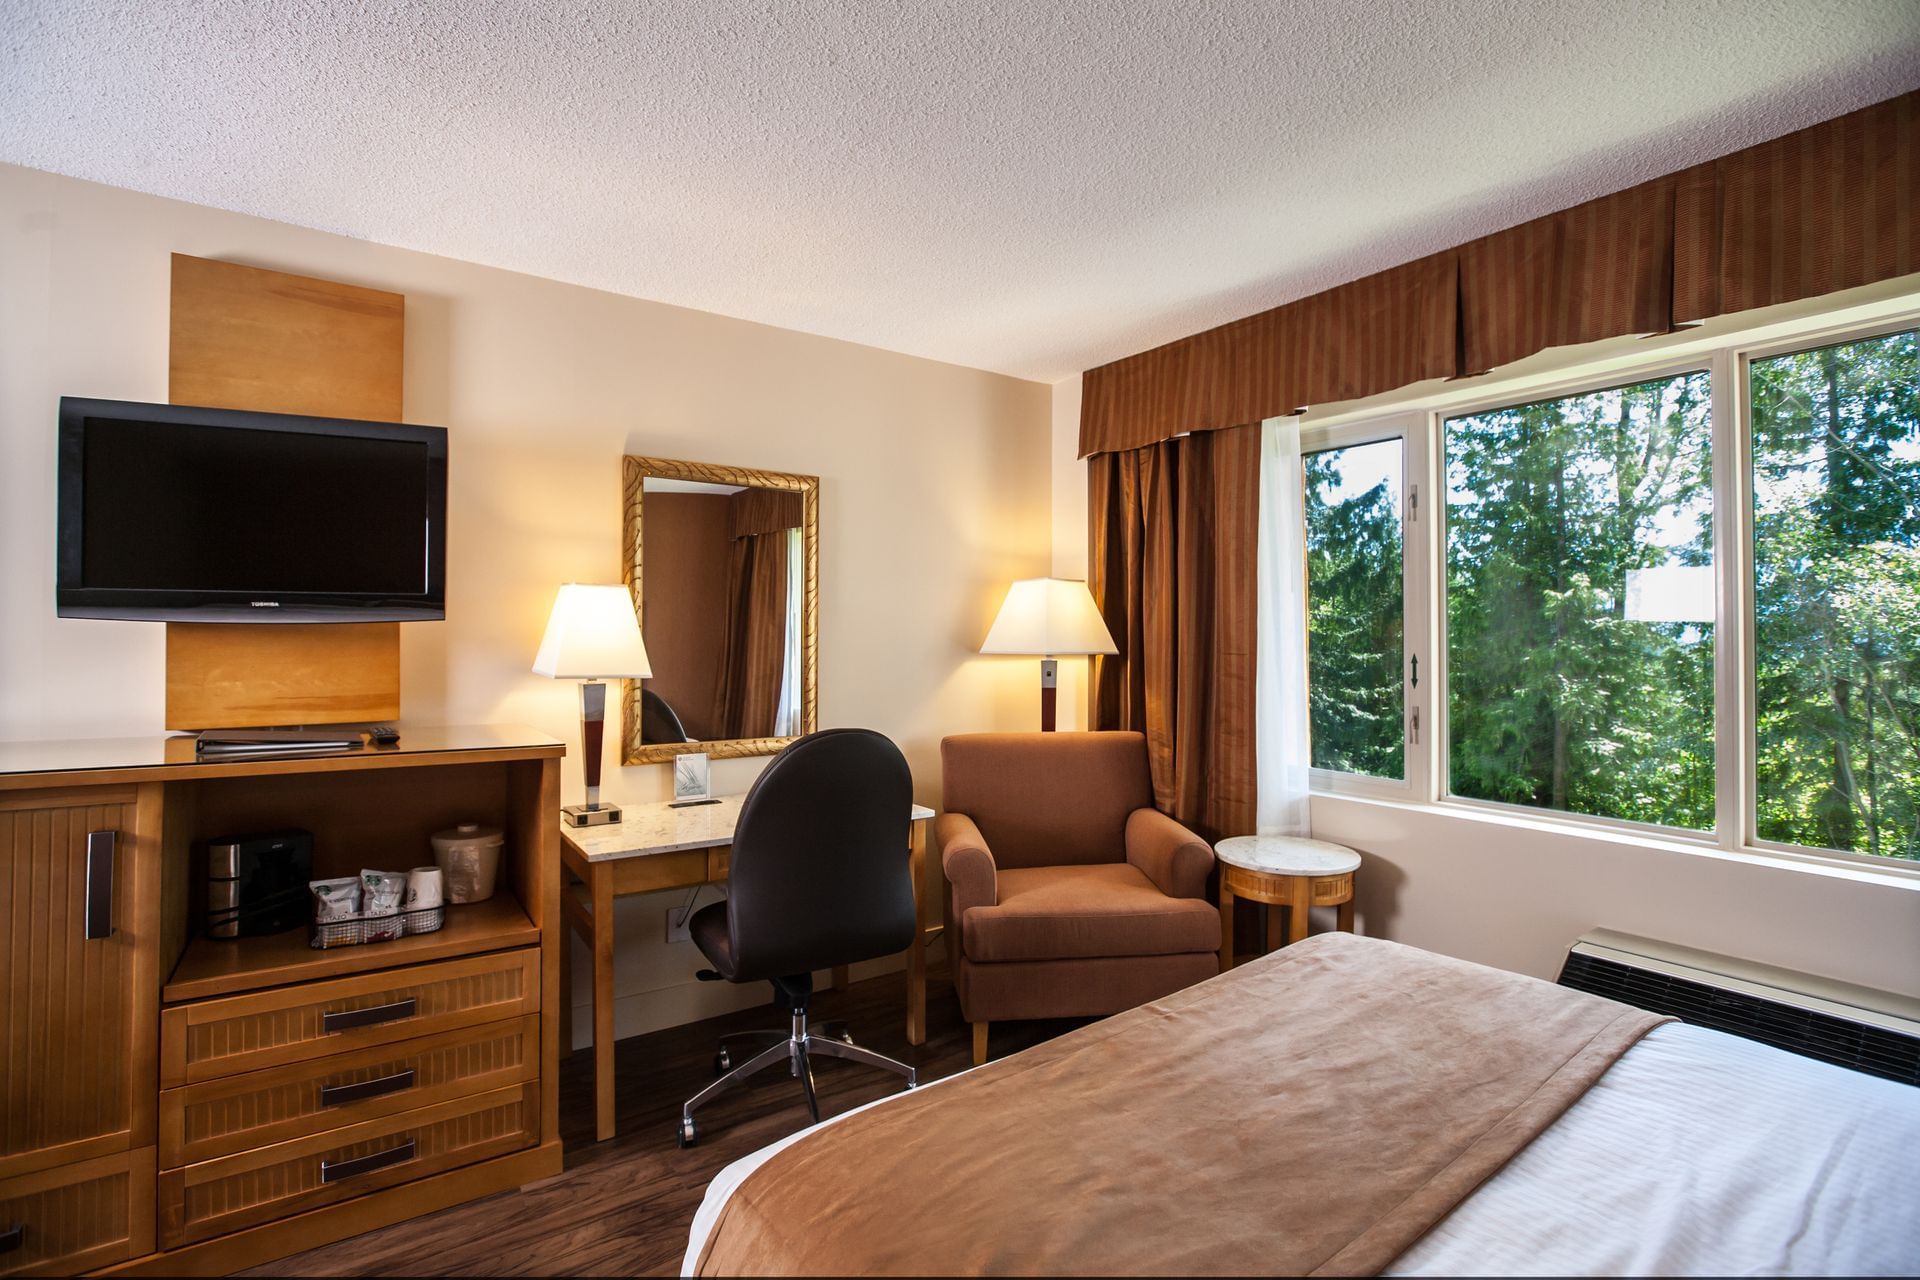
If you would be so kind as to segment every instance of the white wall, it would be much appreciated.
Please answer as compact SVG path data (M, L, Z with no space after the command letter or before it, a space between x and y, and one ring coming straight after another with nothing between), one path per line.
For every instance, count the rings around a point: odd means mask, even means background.
M1313 835L1360 849L1367 857L1359 882L1356 911L1359 931L1540 977L1554 978L1569 945L1588 928L1604 927L1920 997L1920 880L1838 872L1776 860L1734 857L1525 820L1470 816L1438 806L1383 803L1343 796L1315 796L1311 806ZM1085 560L1086 467L1077 454L1079 378L1053 386L1053 553L1055 574L1076 577Z
M449 620L403 627L403 719L421 723L521 723L569 741L566 793L578 794L576 691L528 671L558 583L620 579L621 455L635 453L818 474L821 478L821 725L868 725L891 735L909 755L920 801L939 801L938 738L947 732L1030 727L1038 711L1027 664L976 655L1006 581L1048 571L1049 390L1046 386L0 165L0 740L158 734L162 725L163 627L53 617L55 407L60 394L165 401L170 253L180 251L397 291L407 295L406 417L451 429ZM617 984L621 1035L764 998L761 992L692 984L695 949L664 944L663 912L677 895L623 901ZM613 800L661 799L671 787L665 766L615 769L605 783ZM716 761L716 790L743 791L762 761Z

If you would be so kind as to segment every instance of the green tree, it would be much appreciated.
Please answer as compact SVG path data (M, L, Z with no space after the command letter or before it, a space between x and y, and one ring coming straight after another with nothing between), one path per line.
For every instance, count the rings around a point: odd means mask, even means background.
M1711 563L1711 437L1707 375L1691 375L1452 419L1447 424L1450 781L1456 795L1695 828L1711 827L1714 813L1712 624L1644 622L1627 618L1627 574L1635 569Z
M1908 332L1755 361L1751 364L1758 833L1766 839L1897 857L1920 858L1920 558L1920 356L1914 332Z

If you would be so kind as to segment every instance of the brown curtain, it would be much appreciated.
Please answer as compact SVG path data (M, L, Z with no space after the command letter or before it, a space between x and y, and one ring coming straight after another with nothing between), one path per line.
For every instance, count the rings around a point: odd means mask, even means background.
M1554 346L1670 330L1673 325L1920 273L1920 90L1857 112L1094 369L1083 376L1080 455L1135 449L1185 433L1221 430L1321 404L1386 392L1426 379L1477 374Z
M1816 296L1920 271L1920 153L1920 92L1910 94L1744 150L1685 172L1676 217L1676 319L1694 320Z
M1090 587L1120 654L1095 660L1092 727L1135 730L1146 734L1157 806L1210 839L1253 831L1255 815L1255 737L1256 551L1260 427L1246 425L1098 455L1089 463Z
M1671 328L1675 180L1669 176L1475 240L1460 249L1461 375L1482 373L1547 348L1582 343L1621 334L1666 332Z
M796 491L747 488L731 495L729 501L732 537L737 538L801 527L804 515L803 495Z
M728 584L725 648L715 718L722 738L763 738L774 734L781 686L786 635L788 532L783 530L734 538Z

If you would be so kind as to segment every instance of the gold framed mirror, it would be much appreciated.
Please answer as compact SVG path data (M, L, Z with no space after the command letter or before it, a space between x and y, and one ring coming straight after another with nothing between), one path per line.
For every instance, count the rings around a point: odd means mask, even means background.
M623 762L630 765L667 762L682 753L701 751L718 758L773 754L816 727L818 607L818 477L639 456L623 458L623 576L640 618L653 677L626 683L623 701Z

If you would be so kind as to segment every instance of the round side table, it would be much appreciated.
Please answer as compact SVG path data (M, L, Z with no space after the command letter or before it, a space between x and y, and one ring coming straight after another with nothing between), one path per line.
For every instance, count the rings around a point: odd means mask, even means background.
M1236 896L1264 904L1269 908L1268 931L1269 944L1276 933L1273 911L1283 906L1289 909L1286 943L1298 942L1307 936L1310 906L1336 906L1338 929L1353 932L1354 875L1361 863L1360 855L1349 848L1326 841L1284 836L1238 836L1221 841L1214 850L1220 862L1221 968L1223 972L1234 966L1233 906Z

